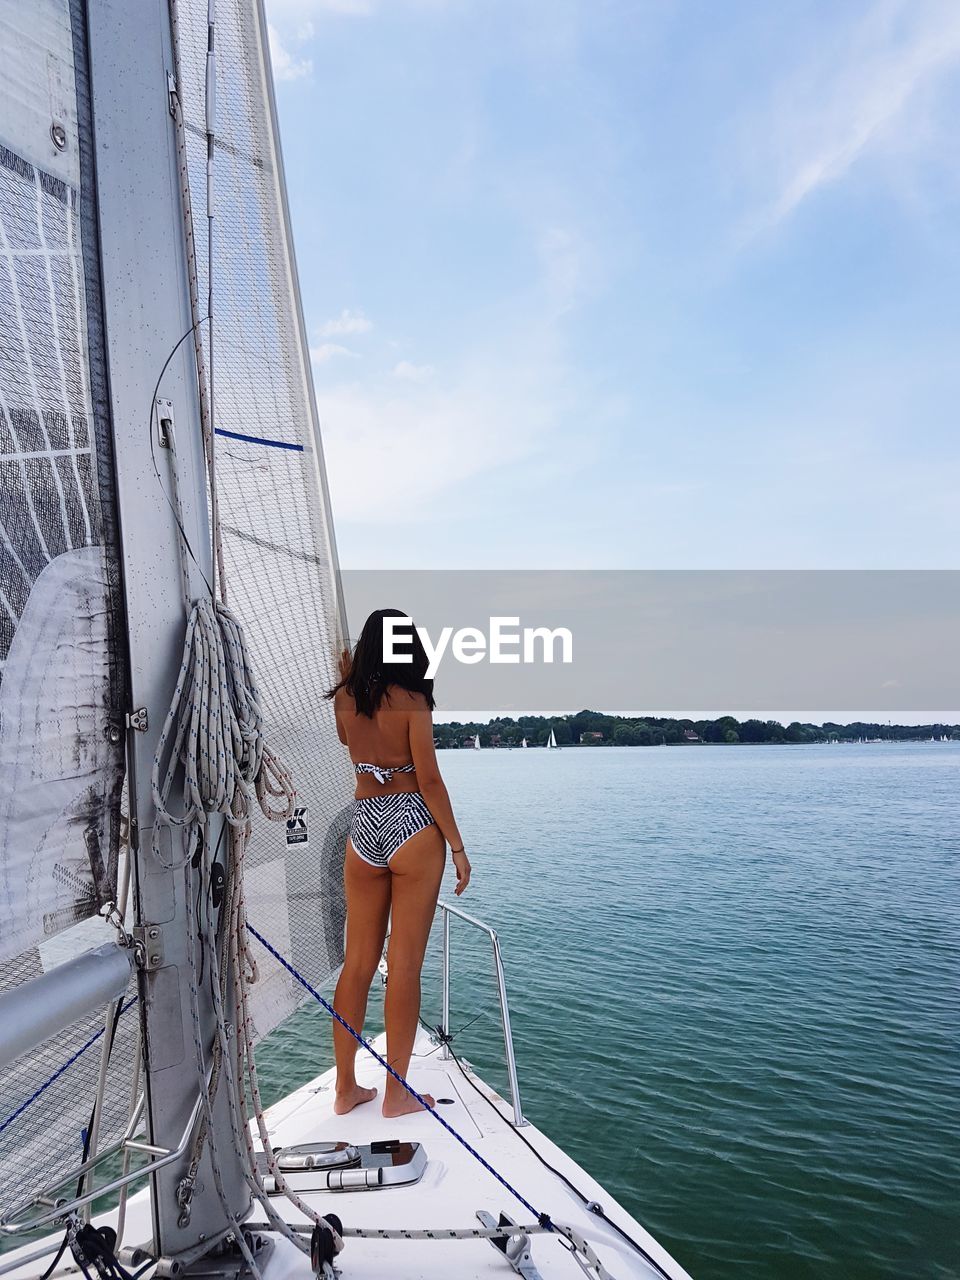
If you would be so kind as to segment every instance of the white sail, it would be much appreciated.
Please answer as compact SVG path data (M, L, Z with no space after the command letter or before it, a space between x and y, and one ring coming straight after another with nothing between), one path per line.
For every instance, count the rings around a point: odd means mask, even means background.
M554 730L551 728L550 734L548 739L547 746L549 748L557 748L558 746Z
M481 744L479 735L476 735L474 742L474 749L481 749Z
M48 0L24 7L5 0L0 15L0 467L2 486L0 529L0 960L8 960L88 915L114 896L123 762L124 668L118 622L122 614L113 495L112 453L103 400L103 327L90 281L97 265L89 173L82 171L78 129L87 125L86 110L78 100L75 38L68 5Z
M526 748L528 747L528 743L526 738L524 737L521 744L522 748Z
M0 0L0 628L0 994L10 992L72 956L111 939L95 913L116 895L127 690L113 456L107 397L95 197L90 148L92 132L84 8L61 0ZM84 1015L0 1073L0 1203L9 1205L14 1196L78 1163L82 1131L88 1123L100 1065L97 1048L70 1065L28 1110L18 1110L76 1049L105 1026L103 1009ZM130 1084L113 1076L101 1109L100 1134L108 1140L123 1131ZM136 1014L117 1024L117 1063L133 1064Z
M268 51L259 5L250 0L218 0L216 209L213 250L216 465L228 603L242 621L254 665L269 741L294 776L298 812L290 830L255 815L246 880L247 917L317 986L327 985L342 959L343 929L342 863L353 777L347 753L339 744L327 691L336 682L341 630L337 565L308 352L302 328L296 269L287 220ZM208 0L178 0L181 92L186 119L187 157L196 223L205 207L206 149L204 116ZM257 1035L263 1035L300 1005L304 992L274 960L259 954L259 980L250 990ZM206 235L196 235L201 298L207 289Z

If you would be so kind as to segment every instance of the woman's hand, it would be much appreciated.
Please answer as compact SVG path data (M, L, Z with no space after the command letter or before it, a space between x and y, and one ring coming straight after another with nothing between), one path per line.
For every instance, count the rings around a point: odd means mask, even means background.
M338 664L339 668L339 672L341 680L346 680L351 670L352 662L352 656L349 648L344 648L341 653Z
M463 848L451 852L453 861L457 874L457 884L455 890L455 895L460 896L468 886L471 876L471 864Z

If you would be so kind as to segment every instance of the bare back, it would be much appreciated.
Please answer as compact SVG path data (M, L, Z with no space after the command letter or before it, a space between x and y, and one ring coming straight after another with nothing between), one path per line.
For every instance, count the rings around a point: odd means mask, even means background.
M391 686L372 718L357 712L355 701L344 689L338 690L334 702L339 736L347 747L354 764L365 763L387 768L395 768L411 764L413 760L410 738L410 721L412 713L428 709L423 694L414 693L397 686ZM417 792L420 788L416 773L396 774L383 785L370 775L358 775L355 796L359 798L404 792Z

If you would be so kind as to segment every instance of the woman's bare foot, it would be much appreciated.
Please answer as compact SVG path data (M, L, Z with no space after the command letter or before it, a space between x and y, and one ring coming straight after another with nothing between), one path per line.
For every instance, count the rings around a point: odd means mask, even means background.
M424 1109L418 1100L410 1094L404 1093L402 1097L396 1100L385 1098L382 1107L382 1115L386 1118L393 1118ZM422 1094L423 1098L429 1107L434 1108L436 1104L435 1099L430 1094Z
M356 1107L372 1100L377 1095L377 1089L373 1087L363 1087L355 1084L352 1088L342 1093L337 1092L334 1103L334 1113L338 1115L346 1114Z

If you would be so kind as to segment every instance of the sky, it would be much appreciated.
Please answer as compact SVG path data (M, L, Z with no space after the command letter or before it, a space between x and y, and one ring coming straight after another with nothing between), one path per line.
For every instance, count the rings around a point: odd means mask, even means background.
M960 7L954 0L347 0L267 0L287 183L341 562L347 568L578 568L711 569L956 568L960 528L960 322L957 282L960 233Z

